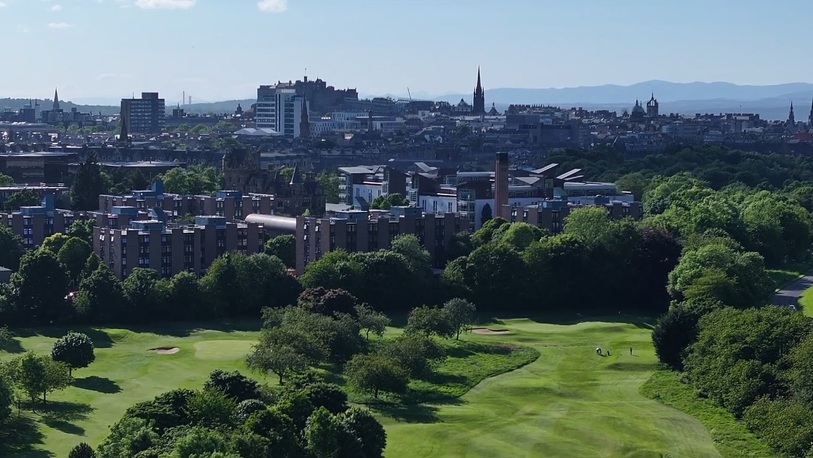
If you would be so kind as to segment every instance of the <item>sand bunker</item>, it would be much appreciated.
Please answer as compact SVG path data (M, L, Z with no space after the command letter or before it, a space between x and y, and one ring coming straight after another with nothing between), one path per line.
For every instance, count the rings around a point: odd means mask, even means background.
M478 327L479 328L471 328L471 332L478 334L491 335L499 335L510 334L510 331L505 329L494 329Z
M174 354L179 352L181 350L177 347L158 347L156 348L152 348L148 350L159 354Z

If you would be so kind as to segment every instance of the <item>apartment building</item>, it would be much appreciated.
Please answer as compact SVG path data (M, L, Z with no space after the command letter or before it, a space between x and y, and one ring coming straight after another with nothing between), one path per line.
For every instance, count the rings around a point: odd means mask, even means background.
M168 277L185 270L203 276L216 258L230 251L238 251L250 254L262 252L264 239L262 226L255 223L233 223L220 216L199 216L193 225L174 225L155 220L132 221L128 227L123 229L103 227L94 228L93 249L119 278L123 279L136 267L155 269L162 277Z

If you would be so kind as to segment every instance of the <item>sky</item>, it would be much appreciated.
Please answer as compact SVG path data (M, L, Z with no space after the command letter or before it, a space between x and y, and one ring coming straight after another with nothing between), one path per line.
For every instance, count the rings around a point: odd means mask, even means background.
M363 95L407 94L420 97L472 92L480 65L485 88L537 88L627 84L656 79L678 82L725 81L741 84L769 84L813 81L813 61L809 57L809 21L813 14L813 2L806 0L622 0L37 0L0 0L0 28L3 32L3 60L0 69L0 97L51 98L56 86L61 99L84 103L112 102L145 91L158 91L170 105L180 101L184 92L196 103L255 97L257 85L297 79L318 77L339 88L354 87Z

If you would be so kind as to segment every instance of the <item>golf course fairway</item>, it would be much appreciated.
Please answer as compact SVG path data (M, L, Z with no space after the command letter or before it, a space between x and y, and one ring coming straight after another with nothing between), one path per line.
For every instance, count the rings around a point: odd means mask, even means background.
M562 325L540 323L527 319L512 319L499 322L498 327L510 330L510 334L493 336L468 334L464 338L487 342L503 342L532 346L542 354L536 361L520 369L485 380L455 402L445 404L412 406L385 413L382 419L388 434L387 457L571 457L715 457L720 456L706 428L693 417L642 396L638 390L658 366L651 342L649 326L638 322L625 323L596 321ZM598 356L596 347L611 351L611 356Z

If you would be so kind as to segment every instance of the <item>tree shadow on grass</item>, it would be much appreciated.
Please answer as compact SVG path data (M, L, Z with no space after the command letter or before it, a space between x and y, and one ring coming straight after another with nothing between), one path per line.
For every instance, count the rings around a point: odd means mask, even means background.
M95 376L89 376L79 379L75 379L74 386L83 389L108 394L120 393L121 389L117 383L107 378Z
M603 311L585 311L580 313L576 312L548 313L544 314L530 312L526 316L517 315L512 318L526 318L537 323L568 325L583 323L588 321L610 323L622 323L631 324L638 328L645 329L653 329L658 316L644 314L614 313ZM509 318L506 315L501 318Z
M48 401L45 405L39 404L37 407L39 416L45 421L57 421L70 422L84 420L95 410L90 405L70 402L58 401Z
M165 322L155 324L131 325L123 326L127 329L134 332L148 332L160 335L174 337L187 337L198 331L204 330L226 332L256 332L261 330L262 326L261 320L255 319L237 319L212 320L208 321L187 321Z
M43 445L43 435L40 431L36 422L30 418L24 417L17 417L16 412L9 423L0 428L0 456L24 456L30 458L49 458L55 455L50 452L35 447Z
M10 353L20 353L25 352L20 342L16 339L12 339L0 340L0 351L4 351Z
M411 423L436 423L441 421L436 415L438 408L434 406L421 404L405 404L382 402L367 405L370 409L382 415L393 419L400 422Z
M84 420L94 409L86 404L57 401L50 401L45 406L39 405L39 415L42 422L50 427L70 435L84 435L85 429L76 425L73 422Z
M85 326L46 326L35 328L24 328L15 330L15 333L21 337L30 337L38 335L53 338L60 338L64 336L69 332L77 332L85 334L92 340L95 348L110 348L113 344L113 340L107 332L93 327Z

